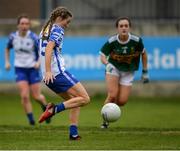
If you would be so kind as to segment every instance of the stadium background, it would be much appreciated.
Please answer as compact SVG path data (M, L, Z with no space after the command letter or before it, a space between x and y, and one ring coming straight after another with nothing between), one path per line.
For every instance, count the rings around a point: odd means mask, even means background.
M69 28L65 33L65 38L63 50L67 65L67 68L81 80L92 97L92 104L83 110L81 123L82 127L81 132L85 135L93 133L92 137L85 141L90 142L89 146L92 146L94 135L97 134L97 149L125 149L180 149L179 143L180 137L179 109L180 87L180 0L27 0L16 0L10 1L4 0L0 0L0 101L0 149L44 149L41 145L47 145L47 149L59 149L56 145L59 142L48 140L51 143L56 142L55 148L50 144L41 141L37 138L45 136L52 139L47 132L55 130L59 135L60 143L65 141L61 136L61 132L65 135L66 129L63 127L59 130L59 125L68 126L67 118L59 119L53 119L52 127L36 127L35 130L28 127L17 93L17 89L14 79L14 71L12 67L8 73L4 68L4 51L9 33L16 30L16 17L22 13L26 13L32 18L32 30L38 34L53 8L60 5L68 7L74 13L74 18ZM149 67L150 83L145 85L140 81L141 69L137 72L130 99L128 103L123 110L125 113L120 122L113 125L116 129L112 129L105 134L97 129L100 119L97 115L105 97L104 67L98 60L99 50L108 37L116 33L116 29L114 25L115 19L120 16L127 16L131 18L132 22L132 29L133 33L142 36L148 53L149 61L148 59ZM86 144L81 143L78 147L66 142L63 149L87 149ZM58 100L43 84L43 91L48 99ZM40 145L30 139L30 143L25 141L22 145L20 139L29 140L26 136L28 134ZM40 114L38 106L34 102L36 117ZM113 139L114 143L109 147L109 137ZM99 142L102 135L105 137L105 141ZM11 51L11 61L13 64L13 51ZM127 132L127 141L122 140ZM138 142L141 137L146 143ZM120 125L121 130L117 135L116 133ZM132 142L131 137L136 144L127 144ZM11 139L17 142L11 141L10 137L16 137ZM165 138L165 143L160 139ZM156 137L158 131L160 136ZM122 144L128 146L123 148ZM86 114L89 118L83 117ZM87 128L87 125L94 128ZM137 138L130 135L137 135ZM59 124L59 121L65 122ZM37 129L37 137L35 133ZM138 131L142 132L139 135ZM52 133L53 136L57 133ZM31 135L28 131L32 132ZM103 143L107 141L107 144ZM159 143L159 146L155 147Z
M105 0L75 0L77 1L69 0L31 0L28 2L21 0L14 0L10 6L7 0L1 0L0 11L0 49L1 56L4 56L4 50L7 40L7 35L16 29L16 17L21 13L27 13L32 19L32 30L38 34L52 9L60 5L68 7L74 13L74 18L70 28L66 31L66 35L63 52L66 61L67 67L73 73L78 76L80 80L87 84L89 80L88 88L93 87L89 91L96 91L105 92L104 78L104 67L100 62L98 57L99 53L99 50L108 37L116 33L116 30L114 26L115 19L120 16L127 16L131 18L133 24L132 29L133 33L142 36L149 56L149 71L151 82L148 86L141 86L139 83L141 72L141 68L137 73L135 78L137 82L133 87L133 94L145 94L146 91L141 91L141 87L147 89L149 94L157 93L156 88L162 87L160 94L168 95L173 93L178 94L177 90L178 88L180 77L180 31L180 15L179 11L180 7L180 1L176 0L150 0L152 1L146 0L111 0L113 1ZM4 82L14 82L14 69L7 73L4 69L4 57L1 58L0 65L0 80L4 88L5 86ZM11 62L13 62L13 51L11 57Z

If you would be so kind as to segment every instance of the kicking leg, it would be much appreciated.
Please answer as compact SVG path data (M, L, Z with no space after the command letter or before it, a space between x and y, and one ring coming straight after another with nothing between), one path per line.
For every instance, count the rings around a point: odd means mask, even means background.
M68 100L59 104L55 105L51 104L53 103L48 104L47 108L47 112L46 110L42 115L39 120L40 124L42 122L49 117L53 116L55 114L65 110L66 109L70 109L75 108L88 104L90 101L90 99L85 89L79 81L78 83L73 86L66 91L66 93L70 96L72 97ZM62 96L63 96L64 93L60 93L57 95Z

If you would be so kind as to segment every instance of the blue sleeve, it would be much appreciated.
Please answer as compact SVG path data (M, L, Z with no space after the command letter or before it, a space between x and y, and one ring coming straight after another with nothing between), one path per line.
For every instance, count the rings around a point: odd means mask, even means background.
M36 57L35 58L36 62L39 58L39 51L38 53L39 49L39 46L38 48L39 43L38 36L34 33L32 31L30 35L34 42L34 47L35 55Z
M51 32L49 37L49 41L51 41L55 42L56 46L59 46L61 44L63 37L62 31L61 30L57 28L53 28Z
M13 34L15 33L11 33L8 38L7 47L5 47L9 49L13 48L13 38L14 40Z

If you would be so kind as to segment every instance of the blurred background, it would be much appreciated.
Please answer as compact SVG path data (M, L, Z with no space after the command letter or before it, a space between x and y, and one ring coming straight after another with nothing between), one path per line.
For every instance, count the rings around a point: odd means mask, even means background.
M180 112L179 108L180 104L180 0L10 0L0 0L0 150L12 150L16 149L27 150L35 150L39 149L46 150L62 149L66 150L91 149L102 150L113 149L117 150L122 149L137 150L180 150ZM13 65L10 71L6 71L4 67L4 52L8 39L9 34L17 29L17 16L23 13L28 14L32 21L31 29L37 34L39 34L51 11L58 6L64 6L71 10L74 17L69 27L65 32L65 37L62 52L65 59L67 68L72 73L83 83L91 97L91 103L81 109L80 121L79 125L80 133L83 137L83 141L76 143L69 142L67 135L67 125L69 125L68 112L65 112L55 117L50 125L42 124L36 124L37 127L30 127L24 113L15 81L15 75ZM142 37L146 49L148 53L148 62L150 81L148 84L143 84L141 80L142 67L141 66L135 76L135 81L132 87L132 92L127 104L122 108L122 115L120 120L112 124L106 132L99 129L102 120L100 115L100 111L106 96L106 87L104 77L104 67L99 59L99 52L103 44L107 41L110 36L116 34L115 21L118 17L123 17L128 16L132 22L132 33ZM46 87L42 83L42 90L48 101L56 103L62 100ZM32 100L36 122L42 112L39 105L36 101ZM12 49L10 59L12 66L14 59L14 52Z
M132 95L179 95L180 83L180 4L180 0L27 0L14 0L10 2L6 0L0 0L0 54L1 58L0 63L0 91L5 92L10 90L14 93L16 89L14 80L15 78L13 67L8 73L4 68L4 49L6 46L8 36L11 32L16 30L17 21L16 19L19 14L26 13L32 18L32 30L39 35L40 30L54 8L58 6L65 6L71 10L74 16L74 18L69 28L65 33L65 38L63 50L63 54L67 64L67 68L85 84L90 94L91 93L104 93L106 90L104 80L104 67L99 60L99 51L101 47L108 38L114 34L116 34L115 21L118 17L127 16L132 20L132 32L137 35L142 36L146 48L148 53L148 59L149 73L151 82L147 85L143 85L140 80L142 68L136 73L135 82L133 86ZM11 51L11 61L13 64L13 51Z

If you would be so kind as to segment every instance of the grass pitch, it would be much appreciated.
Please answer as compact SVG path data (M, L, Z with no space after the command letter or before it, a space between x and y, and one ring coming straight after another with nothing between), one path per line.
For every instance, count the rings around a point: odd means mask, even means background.
M150 97L146 98L140 97L131 97L126 105L120 109L123 111L119 121L111 124L109 129L104 130L100 129L101 119L100 112L105 96L103 95L99 95L92 97L91 102L88 106L82 108L81 111L79 126L79 132L82 137L82 141L68 141L68 110L53 117L52 123L48 125L44 123L40 124L36 123L36 126L29 126L25 115L21 105L19 96L11 94L0 94L0 150L35 150L39 149L46 150L57 150L61 149L66 150L105 150L134 149L143 150L147 149L154 150L176 150L180 149L180 119L179 121L180 113L180 97ZM34 113L37 121L41 112L40 106L37 103L33 102ZM56 103L60 100L58 97L53 97L47 96L47 99Z

